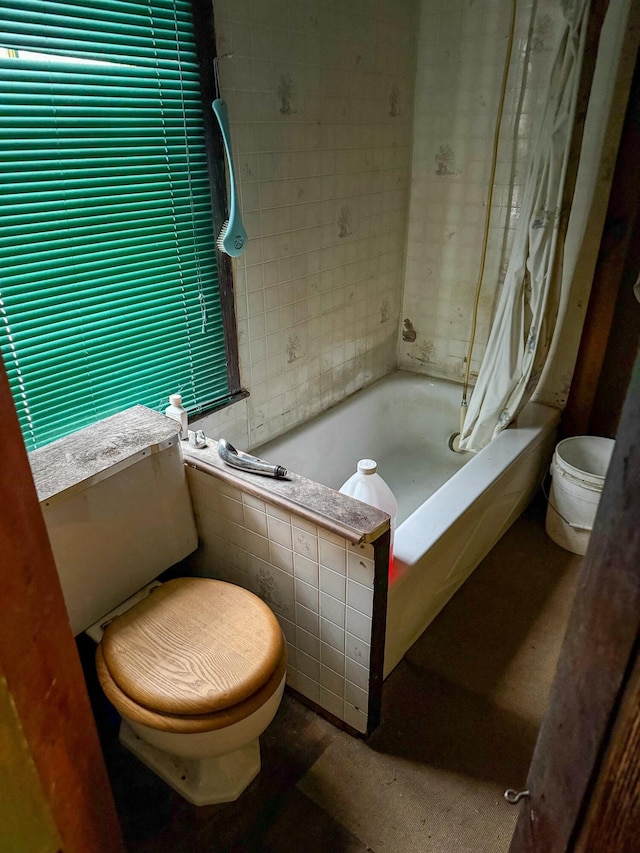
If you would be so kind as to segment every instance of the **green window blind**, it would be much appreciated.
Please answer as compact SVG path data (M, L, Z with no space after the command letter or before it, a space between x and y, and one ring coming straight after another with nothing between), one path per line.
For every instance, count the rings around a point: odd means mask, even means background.
M0 9L0 146L2 201L0 224L0 341L27 447L31 449L136 403L164 409L169 393L182 392L185 407L192 412L230 397L219 285L217 274L199 78L189 0L4 0Z

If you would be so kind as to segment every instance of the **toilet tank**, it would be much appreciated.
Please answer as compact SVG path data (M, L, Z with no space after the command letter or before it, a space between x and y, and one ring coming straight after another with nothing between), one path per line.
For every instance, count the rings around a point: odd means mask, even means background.
M197 534L183 462L177 423L143 406L137 406L63 438L30 454L31 465L73 632L77 635L162 572L185 557L197 547Z

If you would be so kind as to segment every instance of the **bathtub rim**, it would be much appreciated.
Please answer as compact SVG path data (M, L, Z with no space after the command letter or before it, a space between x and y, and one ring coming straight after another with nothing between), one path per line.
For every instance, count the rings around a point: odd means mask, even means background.
M409 515L395 532L394 547L394 560L401 571L395 583L402 581L403 569L411 569L421 558L444 534L479 498L493 482L497 481L526 451L543 442L557 427L561 411L542 403L528 402L515 423L505 430L488 445L473 456L439 488ZM391 583L388 591L391 596L395 584Z

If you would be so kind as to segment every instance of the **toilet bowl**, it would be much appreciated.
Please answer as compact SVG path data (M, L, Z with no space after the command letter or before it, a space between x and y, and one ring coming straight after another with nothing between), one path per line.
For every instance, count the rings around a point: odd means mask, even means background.
M199 544L176 423L139 405L33 452L32 469L42 473L41 505L73 633L87 632L97 643L96 663L102 689L122 718L120 740L139 758L191 803L198 805L235 800L260 770L259 737L276 714L285 684L286 646L277 617L263 601L246 589L209 578L182 577L161 584L153 579L191 554Z
M96 653L97 674L104 693L123 719L119 738L139 758L189 801L197 805L227 802L236 799L260 770L259 737L274 717L282 697L286 671L286 644L275 615L255 594L226 582L203 578L179 578L155 587L147 597L108 623Z

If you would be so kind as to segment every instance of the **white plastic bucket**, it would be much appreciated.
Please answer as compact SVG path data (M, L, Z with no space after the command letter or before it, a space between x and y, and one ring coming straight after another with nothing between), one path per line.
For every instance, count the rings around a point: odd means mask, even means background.
M567 550L580 555L585 554L615 442L613 439L593 436L578 436L565 439L556 446L550 470L552 481L549 495L545 526L547 533L554 542Z

